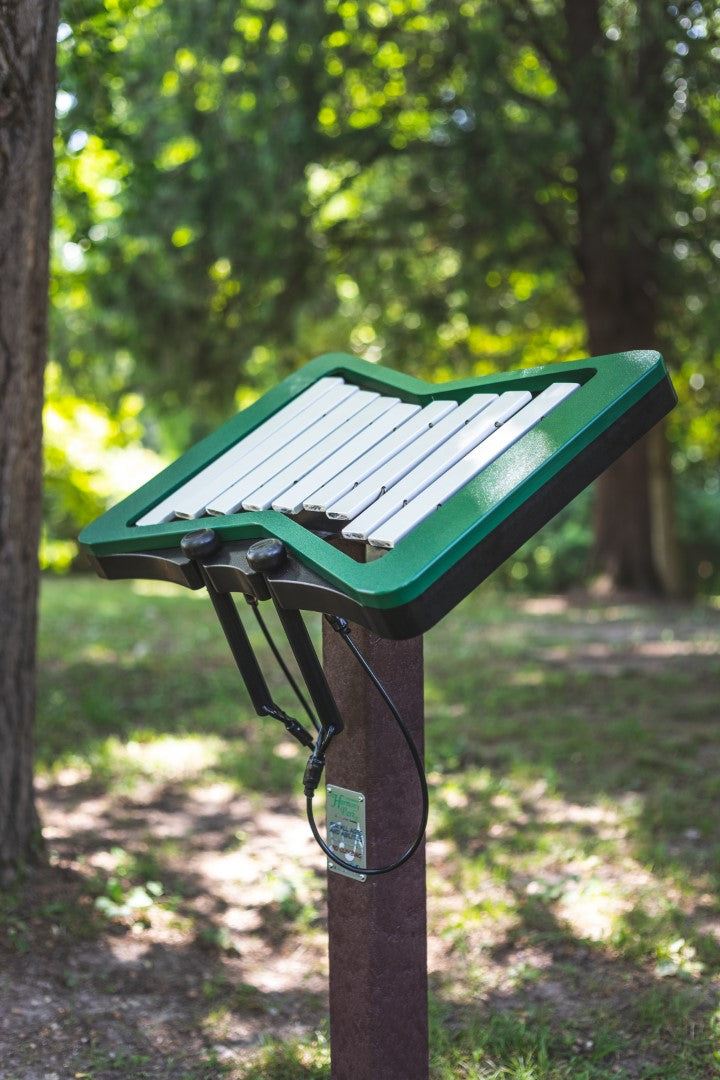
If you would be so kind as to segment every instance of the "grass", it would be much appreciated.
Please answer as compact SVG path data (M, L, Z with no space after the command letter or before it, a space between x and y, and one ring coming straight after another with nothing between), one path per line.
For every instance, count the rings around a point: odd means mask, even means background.
M720 612L713 607L506 597L481 588L427 637L426 646L427 761L431 790L429 913L432 942L432 1077L486 1080L702 1080L720 1074L720 743ZM168 585L46 580L42 595L40 709L37 733L38 772L47 791L110 795L118 824L128 802L187 795L221 783L260 811L272 798L298 808L303 760L275 723L254 718L206 599ZM138 852L109 845L103 865L88 872L84 914L57 906L45 915L78 937L101 938L121 925L151 936L154 911L224 960L200 991L208 1057L186 1075L295 1080L329 1077L328 1037L311 1026L298 1038L259 1038L276 999L231 972L233 939L221 916L201 927L187 906L195 886L183 869L182 841L147 837ZM258 931L275 949L291 935L298 948L318 931L318 883L298 867L269 876ZM257 1026L256 1049L234 1062L213 1057L212 1041L223 1040L241 1015ZM32 948L32 929L11 896L0 904L1 932L16 951ZM291 712L295 708L262 642L252 635L274 694ZM252 821L226 838L226 848L245 849Z

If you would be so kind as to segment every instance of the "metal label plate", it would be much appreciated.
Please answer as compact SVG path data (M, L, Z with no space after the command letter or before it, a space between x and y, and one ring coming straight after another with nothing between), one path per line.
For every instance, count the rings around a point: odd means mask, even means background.
M366 828L365 797L362 793L334 785L326 785L326 814L328 846L336 852L339 858L357 865L359 872L353 872L337 865L329 858L328 869L335 873L363 882L367 880L367 876L360 871L366 866Z

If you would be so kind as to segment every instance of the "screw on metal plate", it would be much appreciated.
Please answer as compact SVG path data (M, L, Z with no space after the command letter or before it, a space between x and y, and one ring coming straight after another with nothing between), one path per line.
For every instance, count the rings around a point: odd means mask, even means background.
M361 871L366 865L366 837L365 796L361 793L333 785L326 785L326 813L328 844L337 854L338 858L358 866L357 872L340 866L328 859L328 870L364 883L368 876Z
M328 861L328 869L333 871L336 873L352 878L361 882L367 881L367 874L353 873L341 867L337 867L332 861Z

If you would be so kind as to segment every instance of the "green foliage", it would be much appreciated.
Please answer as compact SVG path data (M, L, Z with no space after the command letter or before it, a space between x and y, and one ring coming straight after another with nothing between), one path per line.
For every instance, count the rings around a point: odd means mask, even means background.
M122 922L132 925L148 925L154 906L168 904L163 884L158 881L147 879L142 862L121 848L115 847L108 852L108 861L113 867L112 872L102 876L98 875L93 884L97 893L94 903L95 909L108 920Z
M642 6L621 0L599 3L599 44L586 64L577 63L566 7L559 3L404 0L328 0L314 4L275 0L206 4L68 0L60 33L56 213L53 267L53 353L73 396L115 423L128 400L142 402L143 440L154 449L174 454L314 354L341 347L438 380L578 356L586 350L590 298L608 286L624 344L660 344L674 368L681 404L668 424L675 469L684 485L716 497L720 400L716 322L719 280L716 62L720 16L704 4ZM78 476L80 494L57 493L47 535L64 541L99 503ZM716 546L693 560L706 582L720 567ZM592 282L602 263L611 267L600 285ZM72 470L54 464L53 485ZM548 580L526 561L529 579ZM590 234L601 246L592 256Z
M586 577L588 551L591 539L591 491L585 491L520 549L498 572L498 578L505 589L545 592L565 591Z
M268 1040L265 1048L255 1056L253 1061L236 1074L238 1080L327 1080L330 1076L330 1048L327 1036L318 1031L314 1040L297 1040L279 1042L274 1040Z
M61 571L69 569L78 551L74 540L79 524L93 519L122 494L128 494L159 469L162 463L157 455L140 444L143 429L137 417L144 403L139 395L132 393L119 394L114 410L107 404L78 396L70 389L57 364L50 363L46 373L46 399L43 416L44 432L44 529L40 552L41 567Z
M699 470L678 483L678 532L685 554L687 579L694 582L699 592L716 593L720 588L720 479L714 466L704 470L705 478Z
M300 6L282 1L214 4L212 14L175 3L109 4L99 11L76 0L68 6L60 48L62 87L58 174L58 309L75 321L56 340L63 355L91 335L105 377L127 364L126 376L163 389L160 414L182 407L188 386L194 399L224 403L244 381L262 389L293 361L322 348L329 333L378 358L384 352L416 370L456 373L575 355L584 347L571 260L578 229L577 121L569 95L561 11L552 3L530 18L522 4L336 3ZM611 167L617 195L612 209L628 236L649 215L659 274L673 282L666 290L676 337L680 301L699 361L698 333L717 274L707 242L715 207L712 151L715 118L711 50L717 33L716 16L643 15L627 3L605 4L602 65L616 127ZM657 50L657 85L639 92L636 67L650 48ZM657 189L657 200L646 206L647 184ZM687 309L685 291L703 283Z
M121 880L116 877L112 876L106 880L103 894L96 899L96 908L110 919L127 919L142 922L147 918L147 913L162 893L162 885L157 882L147 882L143 885L127 888Z

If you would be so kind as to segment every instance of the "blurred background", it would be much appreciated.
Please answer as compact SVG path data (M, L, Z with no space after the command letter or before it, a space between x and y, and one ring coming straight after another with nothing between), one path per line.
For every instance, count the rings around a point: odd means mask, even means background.
M324 862L303 821L299 746L253 716L206 598L163 582L82 579L76 537L82 526L314 355L335 350L438 382L643 347L662 351L680 397L677 409L425 638L425 705L431 814L427 840L432 1080L706 1080L720 1069L720 749L717 736L720 677L720 192L720 6L684 0L61 0L49 363L45 412L45 505L34 783L48 858L0 892L0 1065L17 1077L163 1077L167 1080L324 1080L329 1076ZM27 593L4 596L10 660L0 710L16 692L31 711L14 644L34 630ZM251 631L274 698L295 708L262 634ZM11 730L0 785L15 798L7 766L32 748ZM27 802L4 818L27 829L10 855L16 859L38 819Z
M310 357L342 350L437 381L639 347L660 349L670 366L680 402L666 425L634 451L630 466L647 492L646 506L628 497L627 479L611 472L594 496L580 498L501 571L505 584L555 590L594 578L669 595L707 594L720 588L720 390L718 386L720 102L720 10L710 3L561 3L554 0L214 0L66 1L60 27L57 156L52 298L52 358L47 375L44 568L60 572L77 565L78 528Z

